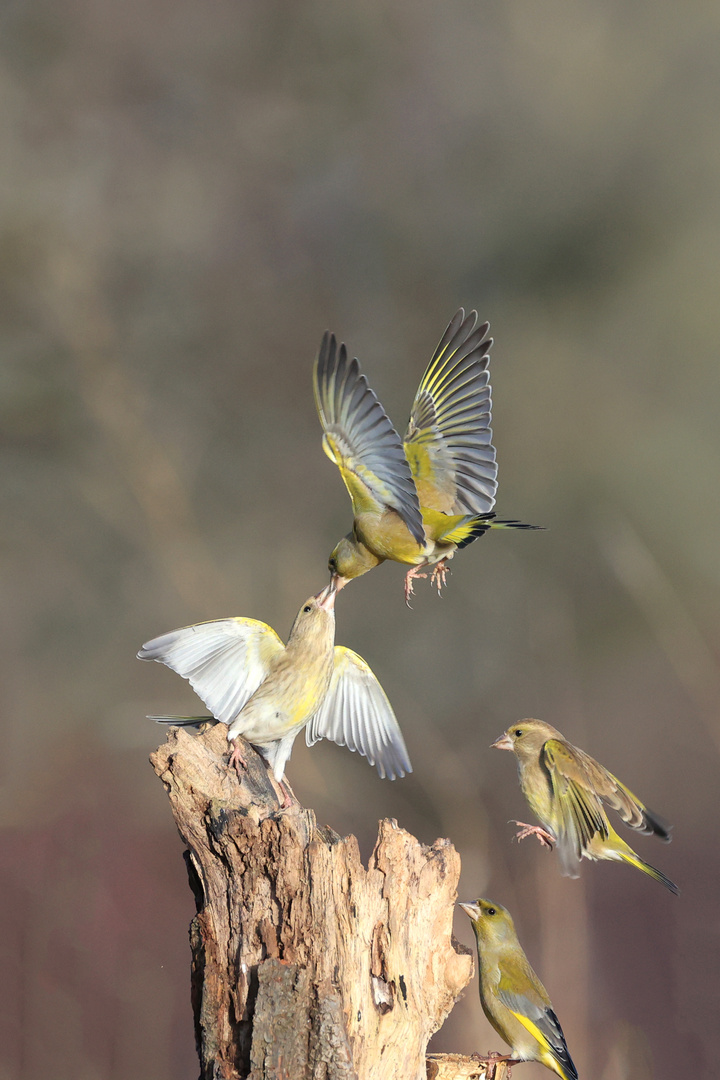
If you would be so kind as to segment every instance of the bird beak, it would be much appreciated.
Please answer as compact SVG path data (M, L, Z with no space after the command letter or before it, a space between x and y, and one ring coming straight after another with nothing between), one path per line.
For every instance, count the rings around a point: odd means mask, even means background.
M512 751L514 748L512 740L508 734L506 732L491 744L491 748L495 748L499 749Z
M458 906L462 908L465 913L469 916L471 920L475 921L480 918L481 911L478 904L474 903L467 903L459 902Z
M336 572L332 574L331 581L331 585L334 589L335 592L339 592L348 582L350 579L341 576Z
M332 580L329 585L324 588L316 597L320 607L327 612L333 611L334 607L337 590Z

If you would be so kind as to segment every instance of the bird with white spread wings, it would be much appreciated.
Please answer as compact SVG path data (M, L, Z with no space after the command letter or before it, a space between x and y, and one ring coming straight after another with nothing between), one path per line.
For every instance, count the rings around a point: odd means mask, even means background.
M359 752L375 765L381 777L396 778L412 771L403 737L387 696L365 661L346 647L334 646L336 589L332 583L303 604L294 622L286 646L270 626L250 618L231 618L202 623L170 632L145 643L137 658L162 662L187 680L212 713L212 717L157 717L162 723L191 724L213 719L228 725L228 740L234 746L228 762L239 770L246 765L237 741L240 736L260 748L283 792L283 807L290 804L290 795L282 777L296 737L304 727L308 746L324 738Z
M328 566L338 588L388 559L411 565L405 577L405 597L409 600L415 578L428 576L424 569L432 566L431 579L439 588L444 584L449 558L492 528L537 528L517 521L498 521L493 511L497 487L497 464L491 426L491 394L488 365L492 338L488 337L488 322L476 328L477 312L466 315L461 307L450 322L423 377L415 398L403 443L355 360L348 360L347 348L326 331L314 368L314 394L323 430L323 449L338 467L353 503L353 530L334 547Z

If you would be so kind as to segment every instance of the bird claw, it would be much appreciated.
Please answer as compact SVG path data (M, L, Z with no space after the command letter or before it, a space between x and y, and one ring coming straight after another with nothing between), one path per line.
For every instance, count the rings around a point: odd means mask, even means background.
M436 587L440 596L442 588L446 586L447 577L449 570L446 559L441 559L434 567L431 574L431 584Z
M283 794L283 798L280 804L280 809L287 809L297 801L292 790L284 779L277 783L278 784Z
M228 760L228 767L236 769L239 779L241 776L241 770L246 770L248 766L248 762L243 755L237 743L233 743L233 749Z
M496 1052L491 1052L485 1056L475 1052L471 1055L472 1059L485 1066L485 1072L486 1080L494 1080L496 1073L497 1066L500 1064L507 1064L505 1076L510 1080L512 1066L510 1062L514 1063L514 1059L509 1055L502 1055Z
M545 846L552 850L555 843L555 838L548 832L540 827L527 824L513 819L512 823L520 827L515 839L519 842L531 835L535 835L543 846Z
M236 770L239 778L241 780L242 772L248 768L248 764L247 760L243 755L237 743L233 743L233 749L228 760L228 766ZM292 790L284 778L283 780L277 782L283 797L279 800L281 809L287 809L297 801Z
M413 567L406 573L405 580L405 600L408 607L410 607L409 601L414 592L413 581L416 578L427 578L427 573L422 572L421 566Z

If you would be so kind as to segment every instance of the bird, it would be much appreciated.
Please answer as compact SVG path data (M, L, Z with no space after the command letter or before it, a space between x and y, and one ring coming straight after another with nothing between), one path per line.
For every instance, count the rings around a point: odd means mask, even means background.
M381 777L397 778L412 771L405 743L390 702L373 672L360 656L348 648L334 645L336 588L331 583L318 594L307 599L294 620L286 646L268 624L249 618L229 618L201 623L166 633L144 644L137 655L140 660L161 662L185 678L212 713L212 717L157 717L161 722L192 725L214 720L228 725L228 740L233 746L228 763L239 771L246 766L238 740L241 736L262 751L283 793L283 807L292 801L283 775L296 737L304 727L309 747L324 737L358 752L375 765Z
M487 1076L494 1075L494 1066L500 1062L538 1061L565 1080L577 1080L578 1074L567 1047L564 1035L546 990L533 970L519 942L511 915L503 906L487 899L480 898L473 903L459 903L471 920L477 942L480 998L486 1017L500 1036L512 1048L509 1055L493 1054L479 1060L492 1067Z
M526 718L511 727L491 745L495 748L514 752L517 758L521 789L543 829L515 821L521 828L516 837L520 840L533 833L547 846L557 845L563 874L578 878L578 864L582 857L592 860L620 860L636 867L677 894L679 889L667 876L640 858L614 830L606 814L603 802L617 812L626 825L644 834L654 834L665 842L671 841L670 826L652 812L619 780L589 755L572 744L554 727L537 719Z
M517 520L497 520L493 511L497 488L496 450L492 443L489 351L493 343L487 322L477 326L478 313L460 308L450 321L419 384L403 443L355 359L349 360L346 346L326 330L317 356L313 377L315 402L323 430L323 450L338 467L353 505L353 528L334 548L327 564L338 589L388 559L411 565L405 576L405 599L409 602L415 578L425 578L431 566L431 580L439 590L445 583L450 558L491 528L535 529Z

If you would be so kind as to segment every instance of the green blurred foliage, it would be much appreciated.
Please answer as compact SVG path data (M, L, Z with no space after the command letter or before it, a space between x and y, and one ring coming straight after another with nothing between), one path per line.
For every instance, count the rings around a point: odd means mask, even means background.
M363 760L331 745L297 746L288 774L298 796L338 831L355 831L367 856L379 816L392 816L427 842L447 834L463 856L462 899L488 894L511 907L527 952L551 994L581 1075L607 1080L707 1074L718 1052L713 1000L720 954L717 896L720 860L713 822L718 772L719 486L720 9L704 3L534 0L351 2L31 2L6 4L0 15L0 336L0 474L4 739L0 787L5 902L0 1079L194 1077L186 929L193 907L166 798L145 759L160 737L144 714L196 709L192 691L169 671L133 660L141 642L171 627L234 613L264 619L285 635L301 601L325 583L327 554L351 520L339 474L322 454L309 374L324 328L344 339L401 430L419 377L447 321L460 303L490 320L500 514L546 525L544 534L493 534L460 554L442 600L421 587L412 611L403 604L400 568L386 565L344 590L338 604L338 638L368 659L394 702L416 771L407 780L383 784ZM526 815L510 759L487 748L505 726L524 715L540 715L601 760L677 827L669 849L639 838L638 849L682 886L677 900L626 867L587 864L579 883L560 879L556 859L530 845L513 846L508 819ZM471 987L434 1042L436 1050L500 1049ZM472 932L461 913L456 932L469 945Z

